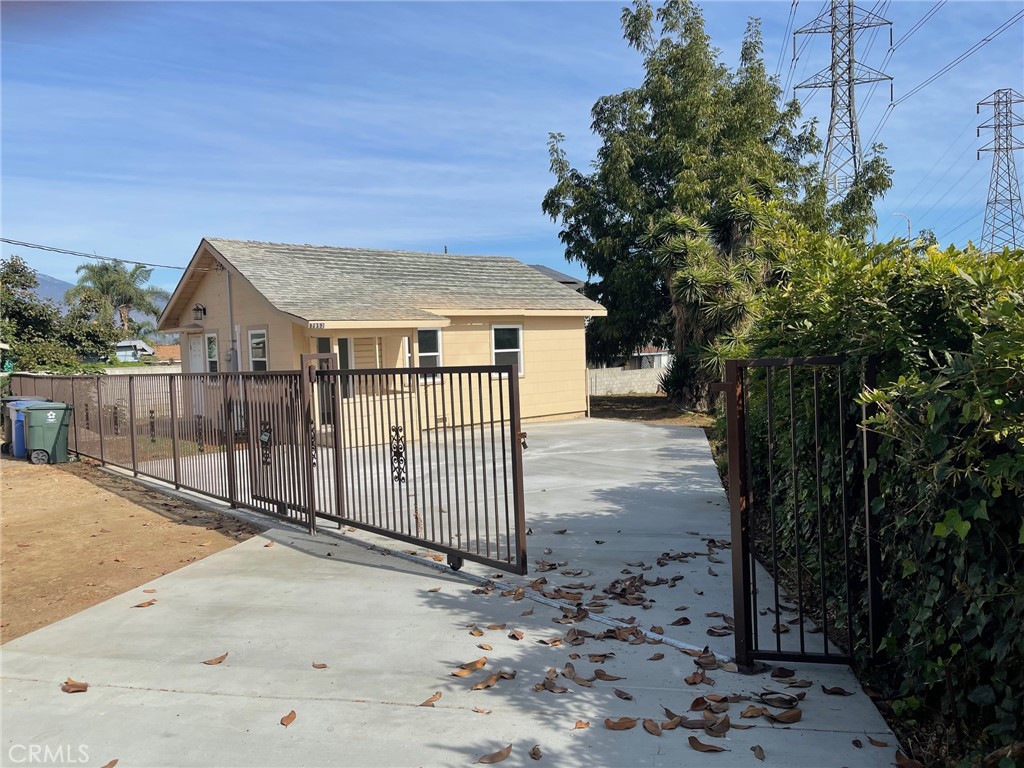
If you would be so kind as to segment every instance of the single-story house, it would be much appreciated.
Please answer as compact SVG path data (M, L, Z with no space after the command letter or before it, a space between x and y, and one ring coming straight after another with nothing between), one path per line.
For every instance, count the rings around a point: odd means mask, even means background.
M297 370L301 353L337 353L341 369L514 364L518 365L522 418L535 420L585 416L587 406L584 319L607 314L602 306L513 258L287 244L203 238L157 323L159 332L181 334L183 372Z
M138 339L119 340L115 345L115 358L121 362L138 362L144 357L152 357L154 353L153 348L143 341Z
M181 362L181 357L180 346L177 344L158 344L154 346L154 357L157 362L164 365L173 365Z

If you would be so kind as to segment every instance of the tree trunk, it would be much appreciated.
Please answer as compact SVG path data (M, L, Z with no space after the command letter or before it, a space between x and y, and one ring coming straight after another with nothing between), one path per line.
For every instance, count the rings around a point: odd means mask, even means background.
M118 309L120 317L122 331L127 335L129 331L130 311L130 305L120 305Z

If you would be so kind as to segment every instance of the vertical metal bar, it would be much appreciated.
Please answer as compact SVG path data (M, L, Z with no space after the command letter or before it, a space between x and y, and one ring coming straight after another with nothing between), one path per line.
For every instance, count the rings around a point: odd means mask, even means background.
M881 552L879 533L879 522L874 502L880 499L880 483L877 461L879 442L878 432L866 422L877 414L877 406L872 403L862 405L862 434L864 493L865 533L867 548L867 563L870 652L872 659L878 654L884 633ZM877 387L877 359L869 356L864 362L863 388L866 393Z
M509 398L513 486L515 513L516 543L516 562L519 574L525 574L527 570L525 504L523 477L523 468L522 445L519 436L521 432L521 420L518 373L518 366L512 365L508 374L509 386Z
M727 359L725 372L727 421L727 442L729 473L729 492L732 534L732 569L735 630L734 634L736 663L747 668L752 665L752 624L757 619L751 616L750 583L751 561L749 548L750 534L746 470L747 465L744 402L744 394L738 361Z
M467 374L467 385L469 401L470 422L469 431L471 444L470 457L472 464L473 488L473 507L474 519L473 532L475 543L475 553L480 554L480 530L479 507L479 498L477 476L477 462L474 404L471 374ZM468 517L468 493L467 495L467 515ZM469 526L467 517L467 531Z
M135 401L136 403L134 375L129 374L127 378L129 401L129 424L130 438L131 466L134 476L138 478L137 446L136 435Z
M756 512L753 495L753 438L746 426L746 415L749 411L750 396L749 369L737 366L737 374L743 394L740 413L743 417L743 449L747 455L743 470L746 474L746 504L748 528L753 530ZM748 559L750 566L751 611L748 626L752 644L747 647L751 654L759 648L759 638L758 625L759 607L758 594L756 536L751 534L747 537L750 553Z
M448 516L447 521L447 543L451 547L453 524L458 527L458 511L451 503L451 492L450 471L452 460L449 451L448 441L450 414L454 412L453 408L449 409L448 404L450 398L446 401L445 392L445 378L451 390L454 374L449 372L443 375L441 383L441 393L442 409L444 416L442 437L444 450L445 502Z
M501 529L499 515L499 506L497 472L497 459L495 443L494 400L494 384L491 374L487 375L488 410L490 427L490 451L492 478L492 493L495 540L495 557L501 557L500 541L501 537Z
M459 526L457 548L468 547L469 524L468 515L468 484L466 480L465 463L465 421L463 387L463 374L460 372L455 374L458 378L459 399L458 403L459 411L459 438L456 438L453 428L453 445L454 461L456 472L456 502L459 507L458 512ZM459 471L458 451L459 445L455 444L457 439L461 445L462 461L461 465L463 481L464 499L466 510L466 519L465 523L466 533L466 541L463 541L462 528L462 507L459 503L458 485Z
M75 379L71 376L69 380L71 391L72 419L72 426L75 443L75 450L76 454L81 455L79 440L78 417L75 389Z
M303 379L300 383L302 409L302 437L299 442L304 450L303 460L301 464L305 471L305 481L307 493L306 504L306 510L308 517L308 534L317 535L314 485L315 481L313 458L313 453L316 449L315 438L313 431L313 416L312 405L315 385L316 369L314 364L308 362L303 368L301 375Z
M440 442L437 431L438 427L438 412L437 393L439 385L443 387L443 378L440 374L431 380L428 402L432 407L432 418L428 419L427 424L432 433L433 451L434 457L431 467L430 482L431 480L430 500L432 511L432 518L436 518L436 525L433 540L437 542L444 540L444 521L441 502L440 471L441 467L440 456ZM434 489L435 473L437 474L437 480L436 499Z
M771 553L771 577L773 582L774 600L774 611L776 630L781 622L780 610L777 535L777 519L775 505L775 472L773 451L774 447L774 394L773 367L765 367L766 383L767 448L768 471ZM780 631L774 631L776 650L781 652L781 635Z
M105 465L104 443L103 416L102 394L100 384L100 376L94 377L97 395L98 424L99 444L99 457L101 465Z
M816 511L816 522L819 563L818 561L820 597L820 607L823 623L822 627L823 653L829 655L828 628L828 597L826 591L826 567L824 543L824 527L822 493L821 415L818 368L813 368L814 445L815 463ZM801 632L803 632L803 624L805 616L801 605Z
M794 376L794 367L791 363L788 367L788 374L790 417L791 476L792 489L794 528L794 546L796 566L797 610L803 612L802 587L802 578L803 564L801 560L801 550L800 546L801 532L799 508L797 456L796 443L796 422ZM800 652L805 653L805 639L802 621L799 636Z
M486 440L485 419L483 397L483 377L479 371L476 375L477 379L477 390L479 402L480 430L480 460L484 517L484 529L485 555L490 558L490 515L487 483L486 446ZM478 463L474 460L474 467Z
M504 379L499 374L497 378L500 425L500 441L502 453L502 471L504 498L505 532L505 539L506 545L505 560L511 563L513 558L510 514L509 505L508 460L508 454L509 446L507 442L505 423L505 388L503 383ZM512 439L516 439L513 434Z
M336 512L340 519L346 515L345 492L345 473L342 436L343 423L341 377L336 373L331 376L331 398L333 429L334 470L334 489ZM342 527L339 519L338 528Z
M854 646L852 603L851 599L849 537L849 492L847 482L847 454L846 425L848 416L844 398L843 367L841 363L837 368L838 374L839 446L839 455L841 475L841 505L843 536L844 570L843 569L845 590L847 646L852 653Z
M180 377L173 374L169 375L170 412L172 447L172 470L173 482L175 489L180 489L181 485L180 480L178 431L177 396L177 381L180 381Z
M236 508L238 500L237 473L235 450L235 423L234 418L235 400L233 396L231 376L225 375L222 381L223 393L223 401L225 449L229 508ZM239 377L239 386L242 381Z

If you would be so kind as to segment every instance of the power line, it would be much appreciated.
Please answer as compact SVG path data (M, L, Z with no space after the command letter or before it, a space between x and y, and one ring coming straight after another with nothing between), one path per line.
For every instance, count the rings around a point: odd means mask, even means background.
M915 185L904 197L898 207L903 208L906 202L910 200L921 186L931 175L970 128L974 127L974 119L970 119L957 137L946 148L929 170L919 177L918 181ZM941 180L945 178L956 165L973 147L973 142L968 144L957 160L945 166L945 170L932 186L921 197L926 198L934 189Z
M184 271L186 267L171 265L151 263L128 259L104 256L50 246L9 239L0 237L0 242L19 247L27 248L91 259L139 265L149 267ZM214 271L210 270L199 269L195 271Z
M895 108L943 75L993 40L1024 17L1024 11L1020 11L989 34L955 59L897 100L891 101L867 143L872 144L879 134Z
M949 230L942 235L937 237L937 240L941 241L960 229L968 223L976 219L983 212L975 211L970 214L953 228Z
M926 14L913 25L909 31L893 44L889 48L879 68L884 71L896 50L910 39L948 0L939 0ZM872 84L863 105L865 109L871 101L878 87L878 82Z
M786 42L789 38L790 33L795 16L799 0L792 0L785 30L782 38L782 42L775 73L776 78L780 77L782 64L787 46Z
M939 198L927 209L922 213L916 217L923 220L957 189L960 189L961 184L971 172L976 170L978 166L974 165L970 165L956 182L949 186L944 194ZM971 187L964 191L958 199L946 208L956 208L959 203L966 197L977 189L981 182L985 180L985 176L980 176Z

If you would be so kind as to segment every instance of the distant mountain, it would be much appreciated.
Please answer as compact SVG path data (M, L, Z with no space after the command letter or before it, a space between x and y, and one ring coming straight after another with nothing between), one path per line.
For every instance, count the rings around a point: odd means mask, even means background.
M61 304L67 290L73 287L73 284L38 272L36 276L39 284L36 293L40 298L49 299Z

